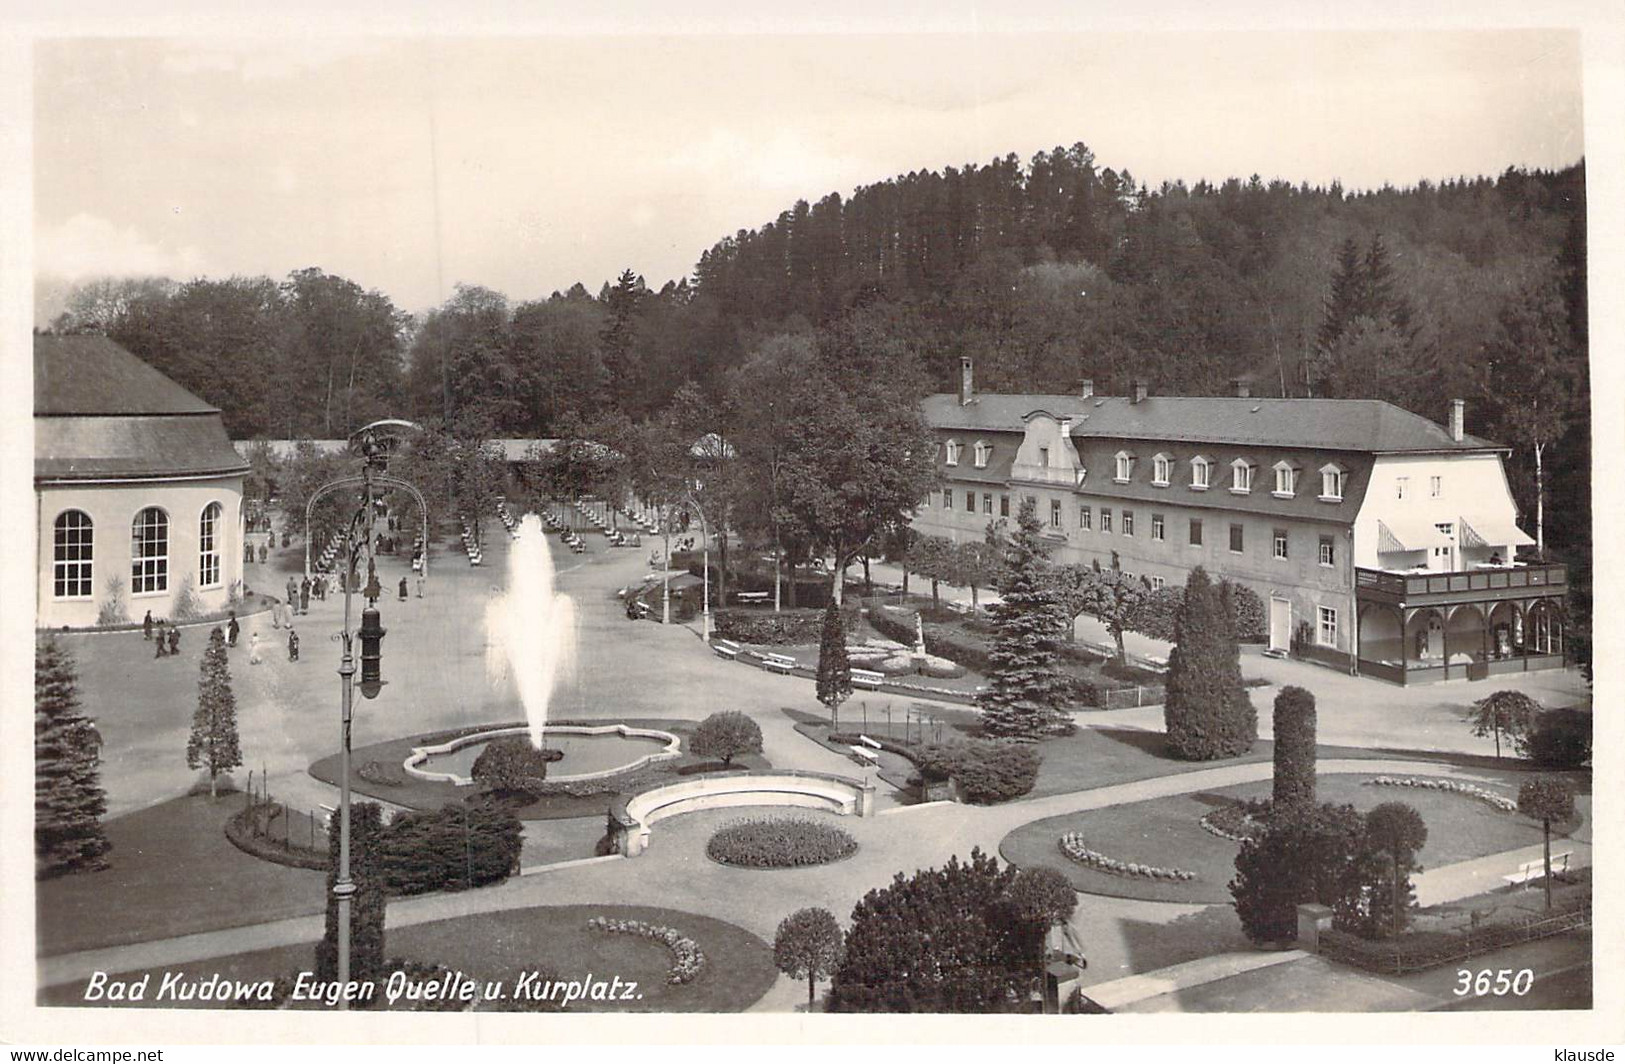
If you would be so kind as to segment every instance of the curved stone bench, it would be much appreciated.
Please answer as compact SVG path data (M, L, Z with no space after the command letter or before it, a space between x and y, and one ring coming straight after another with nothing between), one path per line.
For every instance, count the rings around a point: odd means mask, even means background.
M859 780L832 774L796 771L766 771L714 775L655 788L615 802L609 814L609 831L614 843L614 851L631 858L639 854L647 847L653 824L672 816L709 809L748 806L778 806L819 809L844 815L873 816L875 787Z

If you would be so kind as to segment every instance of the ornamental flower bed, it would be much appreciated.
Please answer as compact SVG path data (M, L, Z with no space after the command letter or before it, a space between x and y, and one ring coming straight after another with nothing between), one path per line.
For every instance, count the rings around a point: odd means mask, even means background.
M1199 821L1201 827L1211 834L1235 842L1243 842L1256 837L1262 833L1265 826L1258 816L1259 811L1244 803L1222 805L1201 817Z
M1197 878L1194 872L1122 861L1089 849L1079 833L1070 832L1059 837L1059 849L1069 859L1096 870L1116 875L1171 881L1191 881Z
M705 966L706 958L695 942L672 928L646 923L642 921L594 917L589 920L587 926L591 930L615 934L630 934L657 940L664 944L672 955L673 963L668 973L667 982L672 985L686 984L697 978Z
M1409 777L1378 776L1364 782L1368 785L1408 787L1459 794L1479 800L1503 812L1517 812L1517 801L1472 784L1446 779L1433 779Z
M707 855L720 864L756 868L788 868L826 864L851 856L857 849L857 843L847 832L833 825L805 818L761 818L741 821L726 825L714 834L707 845Z

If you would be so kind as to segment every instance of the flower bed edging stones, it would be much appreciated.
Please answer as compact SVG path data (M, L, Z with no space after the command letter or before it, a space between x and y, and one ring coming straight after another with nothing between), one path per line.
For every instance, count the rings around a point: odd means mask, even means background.
M1479 800L1503 812L1517 812L1517 801L1495 793L1475 785L1446 779L1427 779L1415 777L1395 777L1383 775L1364 781L1364 785L1408 787L1441 791L1459 794Z
M1070 832L1060 836L1058 841L1061 852L1069 859L1094 869L1111 874L1172 881L1191 881L1197 878L1194 872L1122 861L1089 849L1085 844L1080 833Z
M706 958L695 942L671 928L633 920L594 917L588 920L588 929L608 933L631 934L654 939L663 943L671 953L673 962L667 977L667 983L673 985L685 984L697 978L705 966Z

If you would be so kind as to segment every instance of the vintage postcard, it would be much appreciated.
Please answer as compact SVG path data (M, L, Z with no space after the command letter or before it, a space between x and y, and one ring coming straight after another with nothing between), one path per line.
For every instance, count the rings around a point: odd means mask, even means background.
M1580 18L1325 25L1030 12L987 25L951 8L922 22L856 10L833 22L728 13L491 25L355 20L18 23L11 91L8 301L7 572L5 1041L42 1047L200 1042L761 1040L1535 1042L1576 1059L1625 1036L1607 934L1618 931L1619 801L1610 565L1592 552L1619 508L1602 460L1619 447L1619 391L1597 349L1619 341L1619 27ZM33 666L33 756L23 731Z

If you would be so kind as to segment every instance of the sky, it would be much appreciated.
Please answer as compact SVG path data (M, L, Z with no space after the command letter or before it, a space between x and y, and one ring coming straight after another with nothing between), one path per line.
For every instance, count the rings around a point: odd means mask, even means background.
M702 251L739 229L758 227L795 203L901 174L1085 142L1105 165L1150 183L1251 176L1367 187L1569 164L1583 156L1580 39L1569 31L989 33L256 38L73 38L36 41L33 89L34 265L42 314L66 282L98 275L281 276L310 265L346 276L417 313L446 299L458 282L485 285L522 302L582 281L593 291L628 266L655 285L690 274Z

